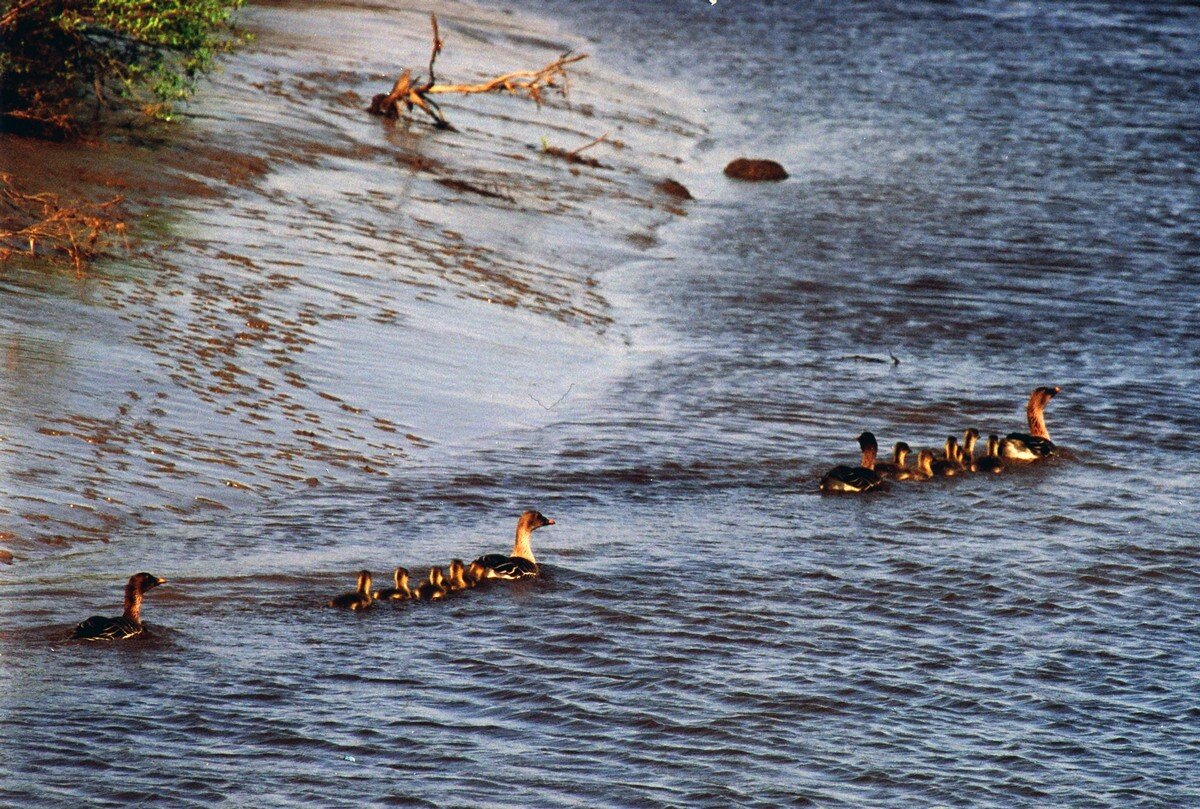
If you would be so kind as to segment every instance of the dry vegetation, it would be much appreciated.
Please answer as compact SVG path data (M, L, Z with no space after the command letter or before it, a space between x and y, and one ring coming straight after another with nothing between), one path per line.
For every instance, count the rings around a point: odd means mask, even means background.
M40 255L49 260L71 265L80 273L92 259L114 246L125 243L126 227L120 208L123 198L119 195L102 202L88 202L64 203L58 195L47 193L27 193L14 185L11 175L0 173L0 261L7 260L17 254Z

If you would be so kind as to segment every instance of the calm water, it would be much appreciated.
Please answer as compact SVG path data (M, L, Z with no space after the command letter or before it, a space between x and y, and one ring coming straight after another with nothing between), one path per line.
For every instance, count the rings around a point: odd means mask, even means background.
M1200 609L1199 446L1200 404L1200 150L1200 10L1126 4L824 4L819 8L726 0L660 9L550 0L536 6L574 32L591 32L606 64L680 89L673 147L686 159L669 170L700 196L685 219L621 248L633 261L616 261L586 236L646 227L600 206L590 215L537 210L527 199L520 236L505 237L502 217L478 220L498 249L535 251L522 290L568 318L531 310L493 317L474 308L471 278L436 277L433 300L408 299L396 334L413 335L392 383L379 381L394 359L370 360L375 333L332 320L305 356L313 375L380 416L394 397L405 406L400 429L416 435L387 475L335 473L333 486L284 488L214 515L180 515L118 530L108 543L31 546L3 578L0 803L144 805L1187 806L1200 804ZM858 431L929 447L973 425L985 434L1023 428L1025 397L1036 384L1062 385L1046 416L1063 457L1017 474L906 485L870 498L819 498L814 488L825 468L854 459ZM515 515L532 505L559 521L534 535L547 580L353 617L316 608L365 564L380 574L508 546ZM106 648L64 646L53 639L106 603L135 568L175 580L146 599L153 638ZM794 177L771 187L730 186L718 170L742 152L780 158ZM350 314L387 307L378 263L338 280ZM263 192L318 197L313 175L299 171ZM430 338L450 318L466 323L461 340ZM297 262L316 273L318 249L299 241ZM404 204L432 217L435 205L415 193ZM345 427L323 412L313 430ZM260 232L240 249L271 248ZM321 224L317 203L297 214Z

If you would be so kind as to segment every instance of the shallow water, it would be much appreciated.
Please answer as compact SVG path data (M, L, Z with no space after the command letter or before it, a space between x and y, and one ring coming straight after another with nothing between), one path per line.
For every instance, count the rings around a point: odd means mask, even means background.
M202 208L180 217L202 242L244 239L224 250L277 258L289 244L310 283L273 287L250 268L226 299L170 309L178 329L244 297L248 288L273 323L309 306L319 326L295 317L301 404L316 412L313 440L362 455L334 465L326 446L280 458L248 456L252 432L212 415L215 409L166 385L170 404L155 418L177 427L182 496L173 502L157 482L144 503L186 502L190 494L219 499L208 453L221 446L249 480L272 483L220 494L222 509L149 518L115 506L107 543L60 544L30 532L3 570L1 800L194 805L1185 806L1200 802L1195 698L1200 538L1192 513L1199 482L1196 38L1200 14L1166 6L789 4L640 8L545 1L537 6L575 31L593 32L609 75L662 76L679 124L633 125L619 199L521 185L510 163L498 181L524 188L520 227L510 231L512 212L467 204L480 265L545 304L491 310L482 275L437 274L412 242L373 262L372 215L345 200L391 154L339 155L331 163L269 172L255 194L232 202L233 220L257 207L268 227L232 223ZM1063 456L1031 470L922 484L864 498L824 498L814 492L820 473L855 457L854 435L871 428L888 445L932 446L975 425L985 434L1023 428L1024 399L1035 384L1061 384L1046 414ZM536 506L559 523L534 535L548 579L356 616L316 608L362 565L380 575L504 547L523 508ZM43 397L73 384L85 403L110 381L78 380L88 356L104 357L105 343L83 329L72 339L21 336L16 363L35 379L57 367L64 385L15 384L8 419L46 407ZM115 648L63 646L57 639L76 621L108 603L133 569L149 569L174 581L146 598L154 637ZM670 171L701 197L672 225L668 210L641 212L639 179ZM729 185L720 166L745 151L781 159L793 178L772 187ZM479 134L440 140L416 126L403 135L455 166L483 164ZM13 441L37 440L10 428L4 454L28 495L38 480L54 481L65 455L52 444L39 478ZM418 186L395 216L460 216ZM394 421L406 445L374 448L362 423ZM396 294L389 261L429 297ZM274 31L333 12L274 13ZM129 473L96 476L139 503ZM399 313L378 330L363 323L388 308ZM155 299L136 311L143 320L166 308ZM452 36L490 27L446 22ZM194 269L180 271L180 287L196 292Z

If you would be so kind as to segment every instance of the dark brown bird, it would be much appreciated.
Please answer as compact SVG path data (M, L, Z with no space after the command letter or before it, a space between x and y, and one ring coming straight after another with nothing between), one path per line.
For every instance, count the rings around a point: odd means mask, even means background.
M454 592L468 589L469 585L465 579L465 567L462 560L457 558L451 560L449 567L449 574L447 578L446 586L449 591Z
M394 571L393 576L394 586L389 588L383 588L374 592L373 598L377 600L406 600L412 597L408 583L409 573L404 567L397 567Z
M124 597L124 609L121 616L113 617L93 616L76 625L71 638L92 641L125 639L142 634L144 627L141 622L140 610L143 594L149 590L166 583L166 580L145 572L141 572L132 576L126 585Z
M363 570L358 573L357 587L355 591L342 594L329 601L327 606L343 609L348 609L354 611L360 611L372 607L371 582L371 575L369 571Z
M887 488L882 475L874 469L878 448L875 436L870 432L863 432L858 439L862 455L861 465L857 467L845 466L834 467L821 479L820 490L824 493L858 493Z
M963 440L959 452L959 462L963 470L972 472L976 471L975 451L975 446L980 435L976 428L967 428L963 434Z
M934 475L932 465L934 458L934 454L932 450L924 449L918 453L915 468L911 470L907 470L899 475L897 479L904 480L926 480L931 479Z
M874 470L882 475L889 477L897 477L907 470L907 458L911 451L910 446L905 442L901 441L894 444L893 460L890 462L877 462L874 467Z
M975 465L976 470L980 472L990 472L994 474L1000 474L1003 470L1003 461L1000 456L1000 441L997 435L993 434L988 437L986 453Z
M951 435L946 442L943 458L932 461L931 468L935 476L954 476L963 469L959 459L959 448L957 438Z
M435 566L431 568L427 579L420 584L414 593L414 599L431 601L443 599L447 593L444 574L440 567Z

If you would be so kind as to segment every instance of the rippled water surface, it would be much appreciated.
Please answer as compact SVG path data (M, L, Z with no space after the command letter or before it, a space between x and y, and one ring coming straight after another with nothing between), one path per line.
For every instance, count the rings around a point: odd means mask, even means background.
M593 119L579 110L552 109L575 129L549 129L565 141L606 130L623 105L618 86L599 88L624 70L662 96L641 100L620 125L628 147L594 152L616 167L597 175L526 159L540 127L561 119L534 118L495 137L479 134L519 108L485 100L464 141L413 128L267 174L261 185L230 202L234 222L197 206L190 237L256 261L295 261L272 287L270 273L247 267L226 298L194 280L213 254L198 249L171 282L187 294L152 298L142 313L173 313L172 329L246 330L247 317L283 324L279 347L296 365L271 366L272 353L239 353L270 390L290 390L302 411L168 382L114 382L87 377L110 344L36 324L49 290L10 282L0 292L28 327L9 340L1 458L8 465L17 564L0 569L0 802L13 805L1200 806L1200 13L1173 4L600 4L542 0L533 7L588 38L608 72L592 74ZM940 445L949 434L1024 429L1024 401L1033 386L1056 383L1064 389L1046 411L1063 455L1032 470L898 486L865 498L825 498L815 492L827 467L855 459L854 436L872 429L884 444ZM87 441L96 483L134 506L87 501L110 520L87 525L104 543L38 531L72 501L70 457L34 413L73 412L73 400L167 393L149 424L173 424L176 483L105 478L104 441ZM444 602L335 614L318 606L366 565L383 578L396 563L414 569L508 546L516 514L534 506L558 521L533 536L546 579L518 586L493 586ZM416 178L397 202L378 171L396 148L493 173L488 180L514 190L516 211L480 200L448 201ZM146 598L151 637L111 647L73 646L59 640L76 620L110 611L126 575L143 568L173 580ZM563 29L492 35L465 8L446 21L452 44L514 49L509 58L542 58L542 39L573 41ZM778 186L733 185L719 175L728 159L744 153L777 157L793 176ZM444 259L445 242L390 241L371 228L437 220L472 248ZM273 31L346 22L338 9L261 13ZM682 218L644 179L671 173L699 197ZM110 427L138 460L159 443L113 417ZM267 315L234 311L251 283ZM263 413L239 428L218 411ZM139 286L116 271L107 293ZM86 295L57 306L104 308Z

